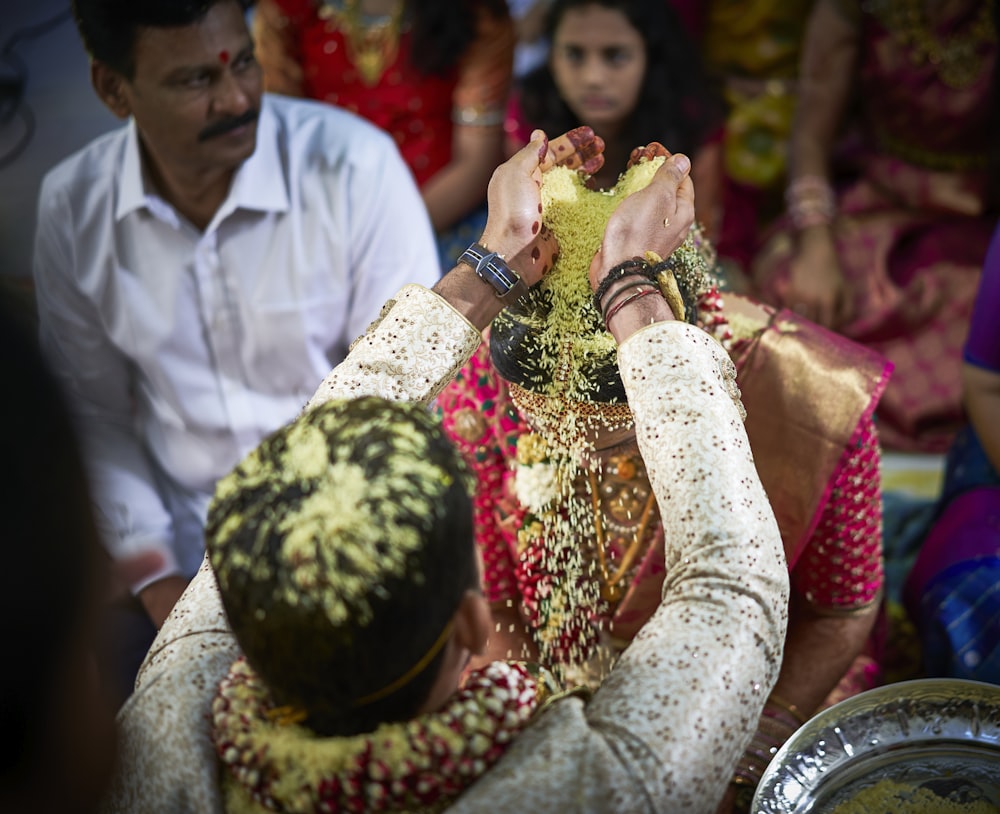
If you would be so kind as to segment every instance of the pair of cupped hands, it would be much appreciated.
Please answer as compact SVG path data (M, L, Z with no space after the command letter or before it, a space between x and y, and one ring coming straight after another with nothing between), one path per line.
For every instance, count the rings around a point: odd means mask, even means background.
M602 168L604 143L589 127L580 127L551 140L540 130L533 131L529 144L494 171L488 190L488 218L482 241L488 250L498 252L529 286L537 283L552 266L558 254L557 238L542 223L541 185L543 174L557 165L591 175ZM660 143L654 143L633 150L628 163L628 168L642 160L662 156L668 157L645 188L627 196L612 214L589 270L590 283L595 291L612 267L634 257L642 258L650 251L665 259L684 241L694 220L694 189L689 175L690 160L681 154L671 155Z

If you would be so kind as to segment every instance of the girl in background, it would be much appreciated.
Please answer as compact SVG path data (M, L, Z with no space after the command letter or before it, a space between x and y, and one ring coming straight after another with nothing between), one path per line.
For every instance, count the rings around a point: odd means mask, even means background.
M509 107L507 120L508 154L525 143L534 126L557 133L587 124L605 141L605 165L590 182L596 189L613 186L636 146L656 142L692 157L692 179L697 190L696 217L711 238L718 230L721 174L721 104L709 88L701 68L698 50L665 0L554 0L546 21L546 34L551 44L549 61L525 77Z

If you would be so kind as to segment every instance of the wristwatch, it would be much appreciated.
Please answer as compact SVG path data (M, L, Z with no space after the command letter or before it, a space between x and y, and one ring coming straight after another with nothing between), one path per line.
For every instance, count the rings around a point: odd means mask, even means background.
M507 307L512 305L527 293L528 287L518 274L512 270L498 253L490 251L480 244L474 242L457 260L472 267L481 279L495 289L497 295Z

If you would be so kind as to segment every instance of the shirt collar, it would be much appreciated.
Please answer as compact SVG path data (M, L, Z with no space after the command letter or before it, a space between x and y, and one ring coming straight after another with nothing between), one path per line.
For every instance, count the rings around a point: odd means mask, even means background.
M278 123L265 95L261 106L255 151L240 167L234 177L229 194L213 220L217 221L239 208L260 211L283 212L289 210L289 197L279 143ZM118 222L132 212L144 208L159 212L165 205L143 171L138 131L134 119L128 123L115 217Z

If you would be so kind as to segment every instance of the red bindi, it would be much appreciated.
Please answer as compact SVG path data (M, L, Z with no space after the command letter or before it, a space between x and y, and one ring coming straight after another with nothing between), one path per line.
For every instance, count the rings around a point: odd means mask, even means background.
M218 55L219 61L224 65L228 64L230 57L230 53L226 50L221 50Z

